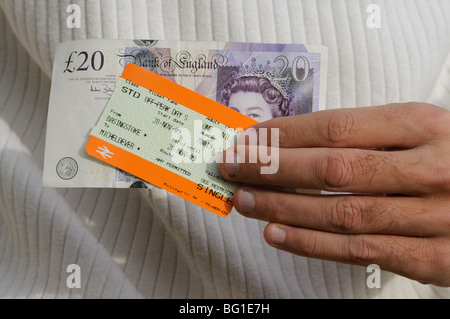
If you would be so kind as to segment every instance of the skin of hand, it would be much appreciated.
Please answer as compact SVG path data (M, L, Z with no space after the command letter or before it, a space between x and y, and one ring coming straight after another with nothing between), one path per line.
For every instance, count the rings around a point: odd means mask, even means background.
M249 154L264 146L246 142L242 147L234 146L226 151L220 167L223 176L229 180L244 183L234 194L234 205L237 211L244 216L269 222L264 231L264 239L273 247L303 256L365 266L378 263L380 268L424 283L450 287L450 112L430 104L410 102L352 109L339 109L274 119L252 126L258 132L267 127L269 136L272 128L279 128L279 168L274 174L261 174L262 161L249 161ZM331 195L305 194L258 187L261 185L270 185L279 187L323 190L339 193Z

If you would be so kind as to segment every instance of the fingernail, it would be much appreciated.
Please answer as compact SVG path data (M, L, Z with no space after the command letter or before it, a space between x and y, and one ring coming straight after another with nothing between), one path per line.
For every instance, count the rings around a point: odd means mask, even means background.
M226 151L225 162L225 170L228 177L232 177L236 176L238 172L239 154L235 152L235 148L231 148Z
M285 230L278 226L272 226L270 230L270 234L271 242L274 244L278 245L283 244L286 238L286 234Z
M239 194L239 203L238 201L239 212L248 214L252 212L254 205L254 197L252 193L248 191L241 191Z

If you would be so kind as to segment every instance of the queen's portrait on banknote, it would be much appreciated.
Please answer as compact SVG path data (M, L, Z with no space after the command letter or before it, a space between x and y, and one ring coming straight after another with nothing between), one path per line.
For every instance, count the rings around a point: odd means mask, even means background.
M293 111L290 107L291 93L276 82L271 74L267 71L263 71L259 72L252 67L247 68L241 67L241 71L233 75L228 83L226 84L221 93L222 100L221 103L239 112L260 122L279 117L293 115Z

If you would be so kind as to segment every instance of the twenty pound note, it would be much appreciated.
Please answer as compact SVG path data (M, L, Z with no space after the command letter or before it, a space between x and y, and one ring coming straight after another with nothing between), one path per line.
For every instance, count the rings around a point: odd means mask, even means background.
M135 188L152 187L149 183L131 174L88 155L85 150L92 129L98 122L126 66L131 63L161 76L228 107L258 122L265 121L275 117L289 116L322 110L325 106L327 55L327 47L298 44L265 44L187 41L127 40L84 40L63 43L58 46L54 62L48 118L43 181L46 187L97 187ZM123 122L123 129L128 131L134 129L130 123Z

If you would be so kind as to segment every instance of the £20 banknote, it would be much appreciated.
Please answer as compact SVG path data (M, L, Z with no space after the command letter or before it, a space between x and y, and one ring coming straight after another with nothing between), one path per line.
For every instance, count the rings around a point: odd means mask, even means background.
M185 41L135 40L82 40L62 43L58 46L54 61L48 116L43 181L45 187L93 187L138 188L151 186L146 182L128 173L89 156L85 150L91 130L97 123L115 88L115 84L127 64L135 64L233 109L259 122L265 121L275 117L289 116L318 111L325 108L327 61L327 47L298 44L275 44ZM243 94L235 94L243 91L260 92L262 87L272 89L270 109L251 107Z

